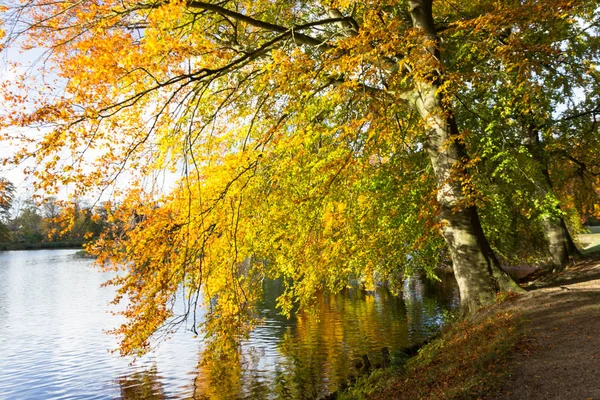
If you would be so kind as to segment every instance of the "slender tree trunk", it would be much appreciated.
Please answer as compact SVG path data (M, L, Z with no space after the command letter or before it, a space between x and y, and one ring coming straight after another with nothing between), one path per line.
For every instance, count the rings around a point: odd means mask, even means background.
M561 216L547 216L542 217L542 224L551 262L549 266L553 271L559 271L564 269L572 258L581 255L574 242L569 232L566 224L564 220ZM525 139L525 144L531 154L533 161L537 164L539 171L539 177L535 182L540 196L544 197L553 192L553 189L543 149L536 129L530 128Z
M458 130L455 118L451 110L444 103L443 94L439 89L442 80L438 71L434 68L423 68L423 77L419 82L415 82L416 88L412 101L423 120L427 130L424 144L433 166L436 177L438 190L437 197L441 210L442 234L449 247L453 263L454 272L459 288L463 313L470 313L481 307L494 302L498 291L518 291L522 290L501 268L483 232L476 207L465 198L461 178L466 176L462 166L467 158L464 146L458 139ZM439 64L439 43L434 26L432 12L432 0L409 0L408 4L414 27L423 32L423 63Z

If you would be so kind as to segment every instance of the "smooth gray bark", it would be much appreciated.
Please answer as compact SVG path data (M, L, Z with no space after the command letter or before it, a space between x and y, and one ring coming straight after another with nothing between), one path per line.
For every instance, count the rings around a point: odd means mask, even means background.
M542 220L542 224L544 228L544 232L548 247L548 251L551 258L550 268L554 271L564 270L572 258L581 254L576 247L572 239L564 221L561 217L544 216Z
M464 194L461 179L466 173L462 167L467 158L464 146L458 139L458 127L453 113L444 103L443 95L439 89L442 77L434 67L425 70L419 82L415 82L416 89L411 100L424 122L426 128L425 145L435 172L438 190L437 197L441 210L442 234L449 247L453 263L454 272L459 288L463 313L469 313L494 302L498 291L518 291L522 290L501 268L483 232L476 207L468 202ZM430 59L431 65L439 64L439 40L435 32L431 0L409 0L408 5L414 27L423 33L423 52L424 64Z
M580 252L575 245L564 220L561 216L546 215L542 217L542 225L547 246L551 261L549 266L552 270L557 271L563 270L568 264L570 260L574 257L580 256ZM536 165L539 171L534 183L537 187L537 191L540 197L544 197L552 193L553 188L548 169L543 147L540 141L538 132L535 128L530 128L525 139L525 144L528 149L533 161Z

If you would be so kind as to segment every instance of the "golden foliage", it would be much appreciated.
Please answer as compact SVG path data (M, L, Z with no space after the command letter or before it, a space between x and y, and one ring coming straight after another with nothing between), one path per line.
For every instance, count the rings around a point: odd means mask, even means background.
M286 2L261 0L214 3L195 1L22 1L17 1L6 12L13 24L5 45L48 49L43 66L44 83L25 73L18 82L2 83L1 94L12 110L0 119L0 126L38 127L40 139L4 131L5 140L24 139L25 145L10 161L35 160L35 188L55 192L63 185L70 185L75 196L110 194L109 229L88 249L98 256L98 265L120 272L109 283L119 287L116 301L127 300L126 323L114 332L122 336L121 353L145 352L155 331L167 334L174 323L193 318L200 306L209 311L202 328L209 334L227 331L242 334L247 323L257 323L250 312L260 294L263 277L281 279L288 287L278 303L286 314L296 305L309 306L317 289L339 290L356 281L372 288L376 279L394 279L442 256L437 221L436 182L423 148L423 123L407 104L416 83L430 79L432 70L445 79L439 89L450 103L467 84L491 91L489 83L499 75L485 63L499 65L521 77L520 89L540 67L540 60L552 62L559 52L562 31L556 33L556 40L539 43L517 32L537 32L558 23L557 31L592 13L580 0L509 1L433 2L443 46L441 59L422 49L435 42L413 29L403 1ZM478 169L475 156L457 170L466 204L474 204L482 196L467 171ZM169 193L160 190L156 182L162 170L180 176ZM181 296L187 304L185 315L173 315L171 304Z

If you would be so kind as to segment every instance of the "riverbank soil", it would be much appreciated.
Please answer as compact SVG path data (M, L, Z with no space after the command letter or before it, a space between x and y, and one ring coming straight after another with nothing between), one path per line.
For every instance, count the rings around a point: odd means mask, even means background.
M523 345L509 360L509 374L498 395L488 397L494 399L600 399L600 255L596 254L578 262L566 271L557 275L538 277L527 286L531 290L529 295L516 300L509 308L521 311L524 321L524 332Z

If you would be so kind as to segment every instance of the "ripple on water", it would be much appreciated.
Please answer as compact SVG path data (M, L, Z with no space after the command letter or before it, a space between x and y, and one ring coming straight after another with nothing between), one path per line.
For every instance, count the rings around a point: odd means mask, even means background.
M71 399L180 399L207 394L217 398L219 394L251 399L276 397L276 393L288 393L293 398L307 393L324 394L353 372L353 360L362 354L371 353L376 357L381 347L403 347L431 332L427 324L439 324L443 309L454 300L440 297L440 305L433 299L437 296L427 284L417 282L407 286L409 294L400 299L383 290L368 294L359 290L347 291L340 295L318 297L319 318L307 313L302 313L289 320L278 314L275 305L281 289L277 281L265 285L265 298L258 307L266 322L253 331L242 345L240 376L237 367L223 362L214 366L221 372L218 379L214 369L199 365L203 345L191 333L181 329L155 351L132 364L132 359L119 357L106 351L117 347L116 339L103 333L122 322L119 318L107 312L107 304L113 299L113 288L99 288L110 275L90 268L90 260L75 258L73 250L37 251L0 253L0 399L18 400ZM456 291L446 289L453 297Z

